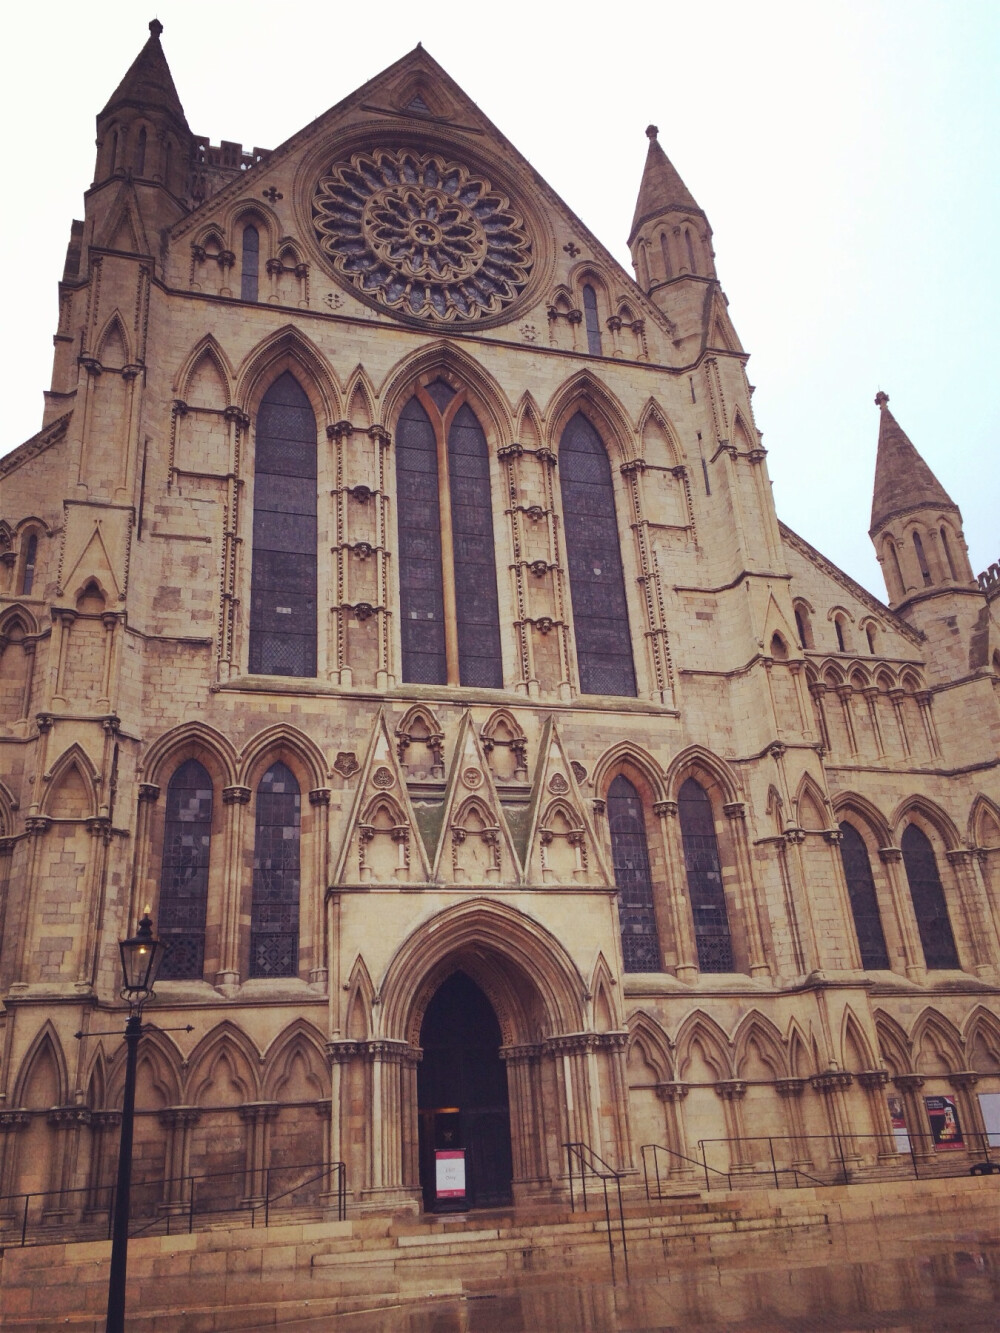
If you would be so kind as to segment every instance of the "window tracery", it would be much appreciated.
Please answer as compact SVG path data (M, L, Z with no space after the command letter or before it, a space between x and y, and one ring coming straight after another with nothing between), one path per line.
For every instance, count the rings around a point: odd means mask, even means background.
M889 960L868 853L864 840L850 823L840 823L839 828L841 835L840 849L862 964L866 970L889 968Z
M597 432L582 413L576 413L567 424L560 443L559 470L580 683L582 693L635 697L636 689L619 535L609 457Z
M464 394L439 378L417 391L402 410L396 432L402 665L404 681L503 688L488 447L486 437Z
M645 972L660 971L662 967L653 896L652 878L643 807L638 791L623 774L618 774L609 786L607 796L607 815L610 834L615 881L619 891L618 909L625 972Z
M900 844L926 965L931 970L956 968L960 966L944 893L933 848L927 835L912 822L903 833Z
M702 972L731 972L735 968L716 831L711 803L705 790L694 778L687 778L678 792L678 810L699 967Z
M164 957L160 975L165 979L201 979L203 972L213 800L212 781L204 766L195 759L188 759L173 773L167 790L158 921L159 930L169 947Z
M257 789L251 913L250 977L295 976L298 968L301 800L299 785L290 769L280 760L266 771Z

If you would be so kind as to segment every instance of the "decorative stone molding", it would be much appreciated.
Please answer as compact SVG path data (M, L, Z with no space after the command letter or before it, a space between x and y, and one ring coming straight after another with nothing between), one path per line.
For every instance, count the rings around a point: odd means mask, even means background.
M331 798L331 792L329 788L312 789L309 793L309 803L313 806L329 806Z
M348 779L359 771L360 765L355 752L338 752L332 768L343 778Z
M237 785L223 788L222 795L224 804L229 805L242 805L249 804L252 797L252 790L248 787Z
M661 817L677 817L679 807L677 801L668 800L662 801L654 802L652 807L654 815Z
M161 793L161 789L158 785L150 783L140 783L138 789L138 798L139 802L146 802L153 803L157 801Z
M853 1072L832 1069L811 1077L810 1081L813 1089L827 1095L839 1090L845 1090L852 1085L854 1078Z
M979 1081L981 1076L978 1071L970 1070L963 1070L952 1073L947 1076L947 1080L951 1086L957 1090L964 1090L975 1086Z
M801 1098L808 1081L805 1077L788 1077L775 1080L774 1087L779 1097L786 1098Z
M26 1127L31 1122L31 1114L25 1107L7 1110L0 1110L0 1132L15 1132Z
M914 1092L923 1087L925 1080L923 1076L916 1074L897 1074L892 1077L892 1082L894 1086L902 1092Z
M729 803L724 805L723 810L727 818L734 820L745 820L747 813L746 803L741 801Z
M655 1084L655 1091L657 1096L661 1101L669 1103L676 1103L687 1097L689 1090L688 1085L682 1082L669 1081Z
M898 863L902 861L902 852L900 848L888 846L883 848L878 849L879 856L883 863L888 864Z
M175 1106L163 1108L159 1111L157 1118L162 1127L176 1130L190 1127L197 1123L202 1113L201 1108L190 1106ZM244 1108L239 1108L241 1115Z
M49 1109L46 1115L48 1124L61 1129L66 1129L81 1125L89 1125L91 1118L91 1110L85 1106L71 1105L73 1106L54 1107Z
M713 1086L718 1095L725 1100L740 1100L745 1096L747 1089L747 1081L738 1079L718 1080Z
M889 1081L889 1071L884 1069L862 1070L856 1076L860 1086L867 1090L875 1090L885 1087Z
M25 829L28 834L33 835L42 835L46 834L52 825L53 820L46 816L30 816L25 819Z

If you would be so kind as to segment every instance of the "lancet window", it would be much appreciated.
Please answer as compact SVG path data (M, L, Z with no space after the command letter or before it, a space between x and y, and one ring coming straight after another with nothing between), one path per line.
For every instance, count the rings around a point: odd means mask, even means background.
M661 970L660 950L655 916L651 870L642 801L635 787L625 776L620 774L611 782L607 795L607 813L610 833L615 880L619 893L618 908L625 972L649 972Z
M158 921L160 933L168 945L161 968L163 979L201 979L203 972L213 800L212 781L204 766L195 759L188 759L176 770L170 780L167 791Z
M396 469L398 498L401 631L403 679L408 682L502 688L503 683L489 458L486 437L463 392L438 379L417 390L400 415L396 433Z
M636 685L617 520L610 463L600 436L585 416L578 412L567 424L560 443L559 466L563 513L581 692L588 694L636 696Z
M38 538L37 533L31 533L26 543L21 585L21 593L28 596L32 591L37 560Z
M259 274L259 232L255 226L248 225L243 229L242 244L241 289L241 299L256 302L258 298Z
M295 976L298 966L301 799L299 785L290 769L279 760L266 771L257 790L251 914L250 977Z
M889 960L868 853L864 840L850 823L841 823L839 827L841 835L840 849L862 964L866 970L889 968Z
M731 937L722 878L721 864L712 808L708 795L698 782L689 777L683 784L678 795L678 810L699 968L702 972L717 973L734 971L734 964Z
M588 284L583 287L583 296L584 316L589 354L598 356L602 355L602 339L596 294L594 288Z
M317 442L315 417L305 392L288 371L273 383L262 400L257 420L254 495L253 549L249 649L250 673L308 677L316 675L317 601Z
M900 845L927 969L952 969L960 966L945 898L932 845L924 832L914 824L910 824L903 833Z

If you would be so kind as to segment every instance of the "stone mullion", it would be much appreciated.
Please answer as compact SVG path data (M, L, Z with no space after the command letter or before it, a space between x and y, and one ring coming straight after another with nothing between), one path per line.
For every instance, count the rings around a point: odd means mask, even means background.
M269 1126L278 1112L278 1103L247 1103L239 1108L239 1115L250 1127L245 1166L244 1203L255 1205L264 1201L269 1191L269 1184L267 1172Z
M764 955L762 923L759 914L761 907L761 897L754 879L746 832L746 808L744 802L737 802L724 806L724 812L730 823L732 842L736 852L736 889L747 934L750 976L770 976L770 967Z
M692 984L698 976L697 950L693 926L693 915L690 907L678 814L677 802L673 801L654 802L653 812L659 821L667 873L666 897L676 959L676 975L678 980Z
M632 529L636 546L639 570L638 582L642 592L646 621L645 639L649 647L648 668L652 669L651 696L662 703L672 702L672 682L662 588L652 555L649 540L649 524L645 514L644 494L642 478L646 465L643 459L635 459L621 466L620 471L628 491L632 512Z
M187 1187L187 1180L190 1174L191 1131L201 1117L200 1108L188 1106L167 1107L159 1113L159 1123L168 1130L167 1148L165 1162L168 1179L164 1202L169 1212L182 1212L190 1203Z
M390 597L389 585L388 520L389 500L386 483L387 459L391 444L391 437L382 427L374 426L368 431L375 445L376 496L375 543L377 614L379 618L379 642L376 675L376 689L383 690L393 685Z
M525 551L523 527L523 512L518 506L519 459L523 456L523 449L516 443L498 450L498 459L502 464L507 500L505 511L508 520L512 558L510 569L511 590L513 595L514 625L518 671L521 677L515 684L515 690L531 697L538 697L538 681L535 675L531 634L527 621L528 611L528 596L525 577Z
M902 863L902 851L895 847L879 848L879 856L886 870L896 917L903 943L905 969L908 977L920 983L926 975L926 967L912 900Z
M125 919L130 923L139 919L138 904L140 883L143 888L143 906L149 900L152 904L153 893L146 894L147 886L154 883L159 889L159 880L150 864L151 854L151 826L154 806L162 792L159 786L149 783L140 783L138 788L133 855L131 859L131 879Z
M978 977L992 978L996 970L994 960L1000 956L1000 941L995 930L987 898L974 868L974 853L969 848L947 850L946 857L953 867L973 955L975 971Z
M239 606L238 585L238 552L241 539L239 535L240 513L242 437L244 432L249 433L249 417L238 408L230 406L224 410L223 416L229 427L230 472L227 481L226 500L223 513L219 655L220 674L228 678L237 672L237 665L234 660L236 650L235 639L237 610Z
M220 928L220 970L215 981L219 985L238 985L240 980L241 924L241 902L244 888L245 872L244 847L247 818L245 812L253 794L248 787L235 786L223 788L223 802L227 818L224 831L225 848L223 894Z
M89 1122L90 1114L88 1107L74 1106L52 1107L46 1114L47 1123L55 1129L55 1148L49 1164L49 1193L56 1196L54 1202L44 1208L43 1219L54 1221L66 1218L73 1210L70 1200L71 1183L78 1156L80 1128Z

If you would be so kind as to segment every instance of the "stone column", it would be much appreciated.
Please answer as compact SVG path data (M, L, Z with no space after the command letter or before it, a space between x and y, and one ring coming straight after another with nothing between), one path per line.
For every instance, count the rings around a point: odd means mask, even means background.
M246 836L246 809L253 795L249 787L231 786L223 789L224 817L224 864L225 872L221 918L220 943L220 969L216 977L216 984L223 989L238 986L241 978L241 933L240 929L241 901L245 886L246 874L243 855Z
M252 1207L264 1204L269 1192L269 1185L267 1168L269 1160L268 1147L268 1128L278 1113L279 1105L273 1102L246 1103L238 1108L240 1117L249 1126L243 1203Z
M749 971L751 976L770 977L770 969L764 954L762 925L760 917L762 898L754 879L752 863L747 842L746 821L746 806L744 802L734 802L723 806L724 813L730 822L731 836L736 855L737 893L746 930Z
M0 1199L12 1206L19 1202L11 1198L17 1152L16 1135L30 1124L30 1112L22 1107L16 1109L0 1110ZM15 1220L14 1213L0 1213L0 1221L11 1222Z
M953 867L959 890L973 956L974 969L977 976L989 980L996 976L995 958L1000 957L1000 939L995 928L987 899L974 867L974 852L967 848L947 850L947 859Z
M51 1108L47 1114L47 1123L57 1131L52 1160L50 1164L49 1187L51 1192L42 1212L43 1222L54 1224L65 1221L73 1215L81 1201L73 1195L73 1181L79 1152L81 1128L89 1124L91 1111L86 1106L73 1105Z
M752 1146L746 1141L742 1103L746 1093L747 1084L744 1080L730 1079L717 1081L714 1086L716 1092L722 1100L727 1130L727 1136L730 1141L730 1171L734 1173L753 1171L753 1159Z
M656 1094L664 1105L665 1126L667 1142L665 1146L676 1156L670 1156L668 1170L671 1179L685 1181L692 1180L696 1169L692 1160L684 1160L690 1157L686 1140L681 1104L688 1094L688 1086L682 1082L671 1081L656 1084Z
M177 1106L162 1109L158 1116L159 1123L168 1131L168 1137L165 1158L166 1181L165 1196L161 1204L163 1211L173 1213L184 1213L190 1205L189 1185L187 1179L190 1173L191 1130L200 1118L201 1109L191 1106Z
M697 951L693 928L693 918L686 889L687 883L678 815L678 803L674 801L658 801L653 804L653 812L659 821L667 871L666 902L676 960L675 972L678 980L691 984L698 978Z
M894 1075L892 1082L901 1095L904 1105L907 1132L910 1139L911 1149L917 1161L927 1161L933 1156L933 1142L920 1091L924 1084L924 1078L916 1074Z
M117 1156L111 1156L112 1146L116 1149L118 1140L116 1134L120 1132L121 1114L119 1110L92 1110L90 1114L90 1153L85 1214L107 1213L112 1206L114 1187L110 1174Z
M877 1135L874 1156L877 1160L894 1161L897 1155L885 1090L889 1080L888 1070L883 1069L859 1071L857 1077L858 1084L866 1093L871 1119Z
M787 1124L790 1134L793 1157L791 1163L792 1167L810 1173L814 1166L807 1136L802 1108L802 1096L807 1082L805 1078L790 1077L777 1079L774 1086L778 1096L784 1101Z
M810 1081L813 1089L822 1095L830 1133L834 1136L831 1159L834 1164L840 1164L848 1179L851 1169L860 1165L861 1159L851 1128L851 1122L847 1104L847 1091L853 1083L853 1074L848 1071L829 1069L820 1074L812 1077Z
M310 921L311 951L309 982L320 987L326 987L329 971L328 954L329 942L326 937L326 923L325 900L328 881L329 811L331 791L328 787L309 791L309 802L313 812L312 848L313 908Z
M973 1090L981 1077L977 1071L965 1070L949 1074L948 1083L955 1092L960 1108L960 1118L967 1152L978 1157L986 1155L987 1133L978 1098Z
M912 901L902 862L902 850L895 847L879 848L879 856L885 867L890 886L893 904L903 943L906 975L912 980L921 982L925 979L927 971Z

